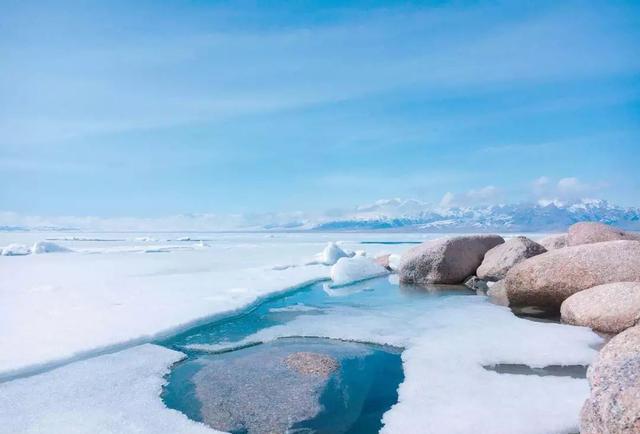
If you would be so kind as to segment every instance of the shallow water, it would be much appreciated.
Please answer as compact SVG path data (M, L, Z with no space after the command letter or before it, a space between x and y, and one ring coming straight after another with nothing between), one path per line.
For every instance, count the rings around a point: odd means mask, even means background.
M163 394L167 406L181 411L194 420L205 422L215 428L236 433L282 432L319 433L374 433L380 430L382 416L397 400L397 389L404 377L399 348L356 342L317 338L312 336L281 338L264 343L245 339L263 330L286 325L298 319L313 321L340 309L366 312L381 309L401 312L407 308L429 311L438 299L476 294L461 286L399 287L392 278L384 277L340 288L332 288L323 283L314 284L291 293L269 299L237 315L189 330L160 344L186 352L187 359L173 367ZM337 361L339 367L325 378L300 374L288 369L284 361L288 355L302 352L326 355Z

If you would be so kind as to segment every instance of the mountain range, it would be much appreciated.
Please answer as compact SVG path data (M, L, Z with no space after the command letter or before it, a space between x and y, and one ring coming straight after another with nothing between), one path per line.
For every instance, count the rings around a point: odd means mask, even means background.
M555 201L540 203L526 203L457 207L434 206L417 200L390 199L381 200L369 205L322 214L295 212L226 215L222 214L185 214L153 218L142 218L58 217L27 217L12 213L0 213L0 232L21 231L160 232L257 231L386 231L453 233L458 232L557 232L565 230L574 223L582 221L598 221L629 230L640 230L640 208L618 206L603 200L582 200L570 203Z
M483 206L439 208L414 200L391 199L378 201L371 205L357 208L355 212L343 218L331 219L312 225L312 229L327 231L384 230L434 232L548 232L562 231L574 223L584 221L596 221L613 225L629 230L640 230L640 208L624 207L611 204L603 200L583 200L568 204L556 202L530 204L526 203Z

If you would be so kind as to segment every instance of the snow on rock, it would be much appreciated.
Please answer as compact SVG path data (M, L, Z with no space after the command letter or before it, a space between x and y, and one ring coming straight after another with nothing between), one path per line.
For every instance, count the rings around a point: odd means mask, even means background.
M350 258L344 257L339 259L331 269L330 275L334 285L344 285L370 278L388 274L388 270L383 267L372 260L364 256L355 256Z
M329 242L326 246L323 251L316 256L318 261L326 265L332 265L336 263L340 258L353 256L353 254L350 254L341 248L334 242Z
M1 252L1 256L18 256L29 255L31 252L29 248L26 245L22 244L13 243L3 248Z
M35 254L49 253L60 252L69 252L70 249L55 243L48 241L39 241L33 244L31 251Z
M0 432L11 433L144 434L151 433L212 434L217 432L202 424L192 421L180 412L168 409L162 402L159 396L170 366L183 358L184 354L155 345L147 344L123 351L86 360L35 376L0 384Z

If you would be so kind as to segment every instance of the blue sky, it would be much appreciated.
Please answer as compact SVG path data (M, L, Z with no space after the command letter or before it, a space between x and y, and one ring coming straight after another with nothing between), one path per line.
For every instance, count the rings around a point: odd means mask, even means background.
M242 213L287 210L315 211L361 204L388 197L414 198L433 203L466 204L547 199L604 198L623 205L640 206L640 2L281 2L148 1L126 2L27 2L4 0L0 24L0 174L0 210L36 215L156 216L184 212Z

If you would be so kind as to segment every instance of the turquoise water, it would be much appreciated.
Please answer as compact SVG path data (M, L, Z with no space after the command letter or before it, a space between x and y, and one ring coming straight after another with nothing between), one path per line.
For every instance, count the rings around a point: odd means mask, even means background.
M427 310L435 298L476 294L460 286L434 286L427 289L414 287L401 287L384 277L337 289L318 283L284 295L268 299L237 315L192 329L158 343L185 353L187 358L173 367L162 397L167 406L181 411L193 420L202 421L215 428L236 433L280 432L303 433L377 433L381 427L381 417L397 400L397 388L404 378L401 359L401 349L365 343L306 337L281 338L276 341L235 348L234 343L265 328L285 324L302 315L309 317L324 315L330 309L343 306L366 310L384 307L394 309L424 303ZM336 361L338 368L326 376L303 375L288 368L284 362L289 355L301 352L326 355ZM195 350L192 345L226 345L224 350L217 352Z

